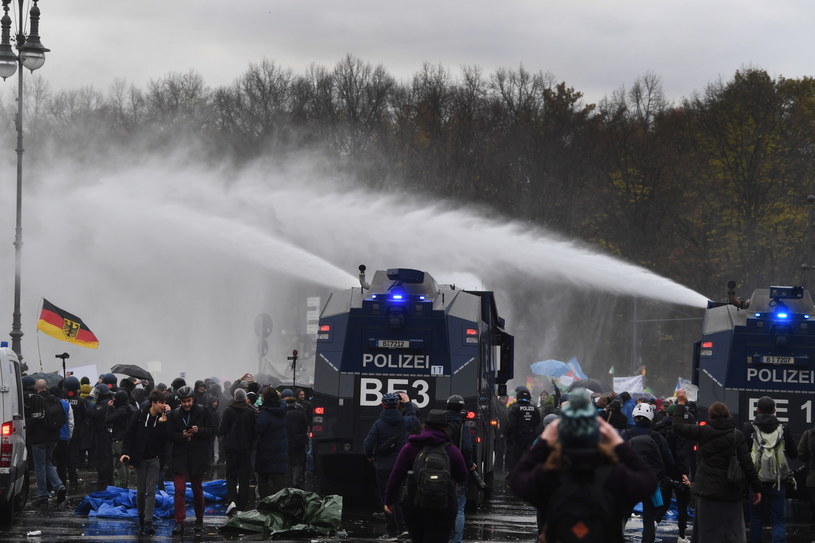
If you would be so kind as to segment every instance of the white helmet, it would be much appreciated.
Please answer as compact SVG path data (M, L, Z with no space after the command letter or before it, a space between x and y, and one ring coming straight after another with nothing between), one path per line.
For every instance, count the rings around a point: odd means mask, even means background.
M632 414L633 418L640 417L644 417L651 421L653 420L654 414L649 403L638 403L634 408Z

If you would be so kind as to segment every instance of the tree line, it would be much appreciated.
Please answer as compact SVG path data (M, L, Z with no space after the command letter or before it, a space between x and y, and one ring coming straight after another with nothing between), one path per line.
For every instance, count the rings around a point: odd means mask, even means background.
M740 68L730 80L715 82L674 104L665 97L659 76L649 72L594 104L586 103L581 92L545 73L532 73L521 67L483 74L478 67L464 67L456 77L446 67L426 64L408 82L399 82L383 68L348 55L331 68L313 65L300 74L267 60L251 65L232 85L210 89L196 72L170 74L141 89L118 80L106 93L89 87L51 93L41 77L28 78L25 107L27 147L89 158L114 144L158 156L181 143L194 145L203 160L244 162L268 155L285 157L309 148L332 158L333 168L373 189L398 190L490 208L492 213L574 237L678 281L713 298L721 297L727 280L734 279L747 290L775 283L802 283L807 252L808 206L806 196L812 192L815 141L815 79L772 78L762 68ZM11 139L16 104L10 99L5 105Z

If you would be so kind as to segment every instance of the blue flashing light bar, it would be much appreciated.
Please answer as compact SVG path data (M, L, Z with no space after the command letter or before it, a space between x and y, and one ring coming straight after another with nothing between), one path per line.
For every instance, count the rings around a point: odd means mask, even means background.
M0 341L0 348L7 348L9 344L8 345L8 341Z
M372 294L371 297L372 299L376 299L377 297L377 295L376 294Z
M761 317L761 313L757 312L756 311L755 316L756 318L760 318Z
M785 312L780 312L776 314L776 317L780 319L787 319L789 315Z
M405 297L401 294L393 294L392 296L392 300L401 300Z

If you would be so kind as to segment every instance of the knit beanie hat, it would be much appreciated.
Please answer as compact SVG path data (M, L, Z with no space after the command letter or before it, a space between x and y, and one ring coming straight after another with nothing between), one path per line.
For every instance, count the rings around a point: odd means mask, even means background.
M596 410L590 400L589 392L585 389L576 389L570 393L569 404L562 410L558 432L559 440L564 448L588 448L595 447L599 441L599 425Z
M92 390L92 388L90 384L82 384L80 387L80 397L85 398L89 397Z

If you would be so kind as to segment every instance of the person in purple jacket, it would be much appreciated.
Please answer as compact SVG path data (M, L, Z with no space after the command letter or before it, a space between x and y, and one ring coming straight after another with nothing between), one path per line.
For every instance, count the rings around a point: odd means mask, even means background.
M458 447L450 442L450 433L446 410L430 410L421 433L409 437L407 443L400 451L386 486L384 511L391 515L399 495L402 485L408 477L416 458L424 446L449 443L446 450L450 460L450 471L452 479L458 484L467 481L468 474L464 459ZM439 510L423 509L414 505L412 491L415 485L407 484L408 491L402 505L408 529L413 543L448 543L453 529L457 508L455 486L451 485L447 508Z

